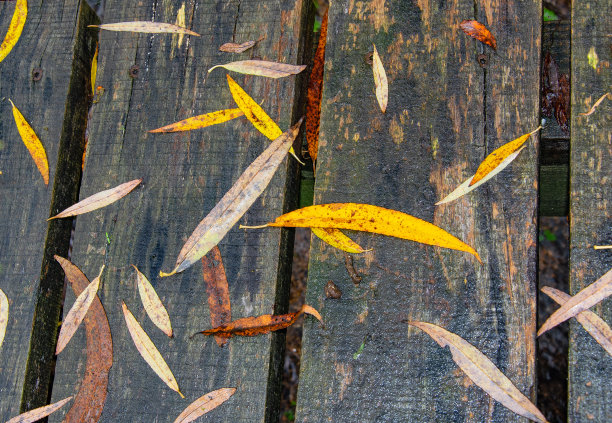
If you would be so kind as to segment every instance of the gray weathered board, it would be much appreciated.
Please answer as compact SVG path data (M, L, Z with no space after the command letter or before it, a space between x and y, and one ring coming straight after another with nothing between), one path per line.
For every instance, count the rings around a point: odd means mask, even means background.
M463 337L489 357L528 398L535 399L535 333L537 226L537 166L538 136L533 137L516 160L491 181L457 201L436 208L434 204L475 172L482 159L497 147L534 129L539 125L540 3L509 1L446 2L393 0L356 2L340 0L330 5L319 150L314 203L349 202L368 203L402 211L432 222L474 246L482 258L482 265L468 254L394 238L362 233L349 233L360 245L373 251L354 257L354 267L363 279L356 287L346 271L344 253L312 238L306 302L322 311L325 329L308 317L305 323L296 422L490 421L495 422L525 421L499 404L468 380L453 362L447 349L441 349L429 336L405 322L415 320L435 323ZM372 69L366 60L375 43L389 79L389 105L385 114L381 113L375 98ZM458 27L462 19L476 19L486 24L497 39L498 53L465 35ZM344 292L341 299L326 298L323 288L330 279ZM479 66L478 54L484 54L485 68Z

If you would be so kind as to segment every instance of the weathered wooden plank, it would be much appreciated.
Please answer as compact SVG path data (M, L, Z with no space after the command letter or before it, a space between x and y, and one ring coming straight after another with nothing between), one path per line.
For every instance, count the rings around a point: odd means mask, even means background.
M183 244L198 223L224 195L249 164L270 144L245 118L187 133L151 134L146 131L190 116L235 106L227 85L225 70L206 71L213 65L254 57L289 63L301 63L302 20L310 4L301 0L266 2L251 0L177 2L152 0L140 2L107 1L105 9L105 23L139 20L174 23L183 6L187 25L202 37L186 37L159 35L101 32L98 82L106 90L92 112L81 198L101 190L140 177L144 184L126 197L107 208L77 218L73 262L91 277L106 263L100 297L107 313L113 338L114 358L102 421L172 421L191 401L214 389L235 386L238 390L228 404L213 411L209 418L215 421L273 421L278 413L277 398L283 340L279 335L232 339L224 349L219 348L212 337L189 336L210 326L205 288L200 264L172 277L159 278L159 270L170 271ZM229 283L233 318L285 311L292 238L291 231L246 231L235 228L219 244ZM295 118L294 109L296 78L269 79L233 74L234 79L286 130ZM293 191L297 180L296 161L290 157L240 223L263 223L280 214L298 200ZM165 358L187 399L168 389L140 357L128 333L121 310L123 299ZM84 371L85 341L81 330L58 358L53 397L60 398L77 391ZM137 293L132 263L150 279L168 310L176 336L170 340L147 319ZM267 36L256 47L240 55L219 52L217 47L226 42L255 40ZM71 304L75 296L67 292L67 304ZM61 421L61 412L50 421Z
M610 250L594 250L593 245L612 244L612 193L609 189L612 165L612 132L609 121L611 109L610 101L605 100L592 115L585 117L578 114L588 111L594 102L612 86L612 76L610 72L610 19L612 7L608 1L575 1L572 5L572 49L571 53L572 95L570 173L570 287L572 295L592 283L612 267L612 254ZM612 374L612 358L572 319L570 326L569 383L569 422L603 422L612 420L612 394L610 390L610 382ZM612 305L609 299L591 309L610 324L612 320Z
M484 262L482 266L466 254L397 239L358 233L350 234L364 247L374 251L354 257L354 267L363 279L356 287L348 276L343 253L312 239L307 303L321 309L327 329L311 321L305 323L297 413L298 422L449 421L523 421L487 396L457 369L449 354L419 330L407 328L406 319L433 322L463 337L485 353L528 397L535 397L535 312L537 193L537 136L509 168L478 190L455 202L435 208L433 204L474 173L480 161L493 149L537 127L539 111L540 2L412 2L398 1L334 2L330 8L319 156L316 176L315 203L362 202L400 210L435 223L476 247ZM363 58L372 48L375 42L389 79L389 107L382 115L375 99L372 69ZM497 55L461 32L458 25L462 20L475 18L487 24L499 41ZM324 287L330 279L344 292L340 300L325 298ZM484 54L485 69L479 67L478 54Z
M86 78L94 41L85 29L86 23L93 23L94 16L88 6L81 6L79 1L60 2L30 2L26 23L18 43L0 65L0 94L1 104L0 127L0 235L0 286L9 296L10 312L6 338L0 350L0 421L4 421L24 410L47 404L52 373L53 353L63 296L64 277L48 264L53 254L67 254L72 220L47 223L50 206L62 208L77 199L83 149L89 85ZM18 134L7 98L12 99L38 135L47 153L50 171L50 185L46 187L33 161ZM15 2L0 2L0 37L4 37L15 7Z

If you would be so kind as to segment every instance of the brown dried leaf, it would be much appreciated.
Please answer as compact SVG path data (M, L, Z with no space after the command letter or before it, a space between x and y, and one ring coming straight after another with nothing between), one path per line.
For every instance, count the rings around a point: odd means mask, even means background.
M161 33L184 34L195 36L200 36L200 34L183 27L176 25L167 23L144 21L134 21L132 22L124 22L96 25L88 25L88 27L92 27L112 31L147 33Z
M231 310L229 289L225 271L220 251L217 245L210 252L201 259L203 270L203 278L206 285L211 324L214 328L231 322ZM215 336L215 340L221 348L228 342L227 338Z
M297 74L303 71L306 67L306 65L294 65L282 63L259 60L245 60L241 61L237 61L211 67L208 71L209 73L216 68L222 67L228 70L244 74L274 78L279 78Z
M431 323L421 322L408 322L413 326L418 327L432 337L442 348L448 346L452 355L453 360L471 380L493 398L512 411L517 414L530 419L536 422L547 423L546 419L533 403L515 387L512 383L483 353L459 336Z
M1 347L4 339L8 322L9 310L9 305L8 298L2 289L0 289L0 347Z
M219 51L233 53L241 53L255 46L257 43L265 38L265 35L256 40L246 41L246 42L239 44L231 42L225 43L219 47Z
M460 24L460 28L467 34L472 37L490 46L496 50L497 46L496 39L492 34L484 25L479 22L475 20L463 20Z
M382 112L385 113L387 107L388 99L388 83L386 73L383 66L382 62L378 53L375 45L373 44L374 49L372 58L373 64L373 71L376 90L376 97Z
M588 309L598 303L612 294L612 269L592 284L583 289L566 302L546 320L536 335L539 336L550 329L567 320L581 312Z
M151 133L164 133L184 131L190 131L190 130L202 128L225 122L244 115L244 113L238 108L230 109L221 110L188 118L175 123L171 124L149 131Z
M141 273L135 265L132 265L136 271L136 276L139 294L144 307L147 314L153 323L169 337L173 337L172 329L170 319L167 311L153 287L145 275Z
M199 398L189 405L176 419L173 423L188 423L207 413L220 405L229 399L235 392L237 388L223 388L210 392Z
M35 422L53 413L59 409L74 397L71 396L62 400L52 404L31 410L13 418L5 423L30 423Z

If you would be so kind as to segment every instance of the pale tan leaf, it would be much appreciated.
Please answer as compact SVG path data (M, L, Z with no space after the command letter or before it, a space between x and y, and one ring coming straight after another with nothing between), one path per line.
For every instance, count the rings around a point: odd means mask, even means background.
M306 65L294 65L282 63L259 60L244 60L242 61L237 61L211 67L208 71L209 73L216 68L222 67L228 70L244 74L274 78L279 78L301 73L306 67Z
M199 398L189 405L176 419L173 423L188 423L207 413L220 405L229 399L235 392L237 388L223 388L210 392Z
M219 51L234 53L241 53L255 46L257 43L265 38L265 36L263 36L257 40L252 40L239 44L231 42L225 43L219 47Z
M136 271L137 284L141 300L147 314L153 323L169 337L173 337L172 329L170 319L166 309L162 303L154 288L144 274L141 273L135 265L132 265Z
M31 410L13 418L5 423L28 423L35 422L53 413L59 409L63 406L74 397L71 396L62 400L52 404Z
M483 353L459 336L431 323L421 322L410 322L409 324L419 328L432 337L442 348L448 346L455 362L471 380L493 398L512 411L517 414L530 419L536 422L547 423L544 416L533 403L515 387L512 383Z
M382 112L385 113L387 107L388 99L388 83L386 73L379 55L377 51L376 47L373 43L374 49L372 58L373 64L372 63L373 69L374 79L376 90L376 97Z
M122 300L122 308L125 320L129 331L135 345L140 354L147 363L152 369L171 389L175 391L183 398L185 397L180 391L178 384L170 369L158 350L132 314Z
M589 111L585 113L579 113L579 115L584 116L590 116L603 101L606 98L612 99L612 94L610 93L606 93L600 97L593 105Z
M9 310L9 305L8 298L1 288L0 290L0 348L1 348L5 335L7 327L8 322Z
M200 36L200 34L183 27L176 25L167 23L144 21L134 21L132 22L124 22L96 25L88 25L88 27L94 27L105 30L112 31L148 33L161 33L184 34L196 36Z

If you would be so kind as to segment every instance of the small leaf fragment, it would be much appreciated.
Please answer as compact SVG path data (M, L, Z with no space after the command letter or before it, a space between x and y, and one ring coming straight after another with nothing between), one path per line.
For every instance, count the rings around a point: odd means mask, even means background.
M96 47L91 66L91 82L92 96L95 96L95 84L97 73L98 57L99 49L99 45L100 44L96 43Z
M219 248L216 245L208 254L202 257L203 278L206 285L211 324L214 327L226 324L231 322L231 308L229 288L224 266ZM215 340L221 348L227 343L227 338L215 336Z
M2 289L0 289L0 348L1 348L5 335L8 323L9 309L9 305L8 298Z
M611 99L612 101L612 94L608 92L603 95L596 101L588 112L584 113L579 113L579 115L584 116L588 116L594 113L594 112L598 106L602 103L605 98Z
M144 307L147 314L153 323L169 337L173 338L173 334L170 319L167 311L153 287L145 275L141 273L135 265L132 265L136 272L136 276L139 294Z
M452 359L471 380L493 398L512 411L517 414L530 419L536 422L547 423L546 418L531 401L516 388L512 383L483 353L459 336L431 323L418 322L409 322L410 325L420 328L430 336L443 348L448 346L452 355Z
M48 219L49 220L79 215L93 211L111 204L125 196L135 188L142 182L142 179L137 179L125 183L110 189L99 192L82 200L74 205L69 207L58 214Z
M216 68L224 68L228 70L244 74L266 77L275 79L297 74L303 71L306 67L306 65L296 65L260 60L244 60L242 61L237 61L211 67L208 71L209 73Z
M313 233L322 240L334 247L346 252L355 254L362 253L366 251L360 246L339 230L334 228L317 228L313 227L311 229Z
M62 407L74 397L71 396L62 400L52 404L31 410L13 418L5 423L30 423L35 422L43 418L48 416L58 410Z
M596 281L580 291L568 300L547 319L537 333L538 336L585 310L590 308L612 294L612 268Z
M185 397L180 391L178 384L170 369L158 350L122 300L122 309L129 332L138 351L143 358L151 368L162 380L168 387L177 392L183 398Z
M199 398L189 405L176 419L173 423L188 423L207 413L220 405L226 401L236 392L236 388L223 388L210 392Z
M132 22L124 22L96 25L88 25L88 27L92 27L110 31L112 31L146 33L161 33L184 34L196 36L200 36L201 35L184 27L167 23L144 21L134 21Z
M213 112L192 117L149 131L151 133L165 133L183 131L188 131L206 127L225 122L244 115L244 113L238 107L233 109L226 109Z
M265 38L265 36L261 36L258 40L252 40L239 44L231 42L225 43L219 47L219 51L233 53L241 53L255 46L257 43Z
M463 20L460 24L460 28L467 34L472 37L488 45L496 50L497 46L496 39L489 30L484 25L479 22L475 20Z
M375 45L373 44L374 49L372 58L373 64L372 63L375 84L376 90L376 97L382 112L385 113L387 107L388 99L388 83L386 73L383 66L382 62L378 53Z
M49 167L46 153L44 147L32 128L12 101L8 99L12 106L12 110L19 134L33 159L39 171L43 178L45 185L48 185L49 181Z
M7 30L7 32L0 47L0 63L7 56L19 40L21 34L25 24L27 16L27 0L16 0L15 9Z

